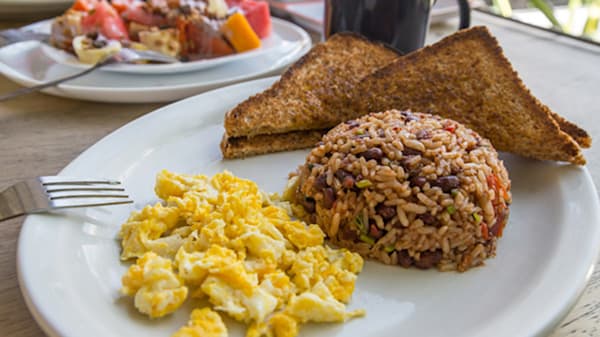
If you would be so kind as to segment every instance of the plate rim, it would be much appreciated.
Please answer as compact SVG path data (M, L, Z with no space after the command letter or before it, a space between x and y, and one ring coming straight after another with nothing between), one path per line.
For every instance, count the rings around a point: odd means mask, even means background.
M200 85L196 81L184 84L179 84L166 87L162 86L147 86L125 87L118 87L118 91L129 92L147 91L151 92L155 90L173 89L177 90L194 88ZM54 87L55 88L66 90L92 90L95 92L101 92L108 93L114 91L116 88L88 86L75 84L70 84L67 82ZM6 65L0 62L0 74L9 75L11 79L17 79L24 83L29 83L26 85L35 85L43 83L43 82L31 79L31 78L24 76L20 72L9 69L3 69ZM241 75L237 77L223 79L223 80L211 82L207 82L200 84L202 86L216 85L233 81L238 81L246 78L250 78L264 74L274 70L276 70L272 67L247 75ZM301 44L291 52L283 57L288 57L292 56L292 58L305 51L307 51L307 44ZM150 76L163 76L159 74L153 74ZM201 69L198 73L202 73Z
M150 66L142 64L139 69L136 65L126 64L109 65L100 69L100 71L120 74L150 75L161 75L197 72L213 68L227 65L228 63L242 61L251 58L259 57L271 53L276 53L281 46L273 46L267 49L257 49L237 54L228 55L212 59L205 59L189 62L180 62L176 68L174 64L159 64ZM291 22L275 17L271 16L273 33L279 31L288 30L298 35L299 39L291 43L301 45L311 40L309 34L301 27ZM50 45L42 45L41 48L44 54L47 58L60 65L74 69L83 70L91 68L91 65L72 62L65 62L58 59L58 57L53 57L50 53L65 53L67 52ZM23 29L38 30L50 24L53 18L49 19L38 21L23 27ZM208 65L204 64L209 61L213 62ZM296 49L292 45L290 49Z
M186 91L196 91L195 94L244 81L275 75L305 55L311 49L311 40L309 35L304 31L306 38L294 48L281 56L277 62L256 71L232 77L225 77L219 80L204 82L193 80L178 84L166 86L162 85L147 85L123 87L101 87L66 83L50 88L41 91L54 96L103 102L138 103L163 102L172 101L186 97L190 93L182 93ZM30 77L18 70L13 69L4 63L0 62L0 72L10 80L24 87L29 87L43 83ZM122 97L127 97L132 94L137 95L135 99L130 98L108 99L104 96L115 92L116 89ZM131 75L140 77L141 82L144 76L148 78L156 78L164 75L156 74L152 75ZM165 94L166 90L173 92L162 98L154 98L153 93ZM252 62L262 56L255 58L248 58L239 62ZM34 40L21 43L38 44ZM139 94L149 98L138 98ZM124 73L117 76L129 76ZM201 73L201 71L191 73Z
M580 167L580 174L585 183L586 189L590 196L589 203L595 207L587 212L594 221L590 221L591 225L587 228L594 228L594 233L590 236L590 242L596 245L590 245L588 250L595 253L586 255L577 270L576 281L569 287L564 289L560 296L554 298L561 302L560 307L551 308L542 321L530 322L522 333L528 336L534 336L551 330L569 311L582 294L590 278L596 264L598 254L600 250L600 231L598 227L600 219L600 203L596 187L592 180L588 167ZM179 105L183 105L202 96L207 96L214 92L224 92L237 89L238 87L257 86L266 86L279 78L279 76L265 78L244 82L209 91L162 107L129 122L100 139L80 154L61 170L59 175L74 168L81 158L89 155L97 148L102 148L114 137L130 128L135 128L135 125L144 121L149 121L171 110L177 110ZM28 308L42 329L51 336L62 336L57 328L58 323L48 321L43 312L36 304L27 285L29 281L23 274L25 238L22 231L34 221L35 214L26 218L19 236L17 254L17 271L20 288ZM582 270L587 271L582 275L578 275Z

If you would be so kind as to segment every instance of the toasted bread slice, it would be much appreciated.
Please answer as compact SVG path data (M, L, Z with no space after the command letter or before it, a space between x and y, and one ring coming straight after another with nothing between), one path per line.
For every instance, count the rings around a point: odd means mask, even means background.
M341 33L333 36L325 42L315 45L310 51L283 74L280 80L267 90L251 97L237 106L226 114L225 121L226 134L230 137L251 136L303 130L315 130L330 127L345 119L338 111L330 109L338 102L348 102L347 93L361 78L396 59L399 55L390 49L352 33Z
M251 137L241 137L231 138L224 134L221 144L221 148L224 158L230 159L239 158L274 152L295 150L312 147L321 140L323 134L327 133L327 129L323 130L301 131L285 133L281 134L259 135Z
M357 116L368 112L383 111L395 108L436 114L456 120L475 130L492 142L496 149L536 159L564 161L582 165L585 161L579 145L568 133L572 133L584 145L589 145L589 136L582 130L558 116L536 99L524 85L504 55L496 40L485 27L480 26L461 31L435 44L398 59L387 66L362 79L357 87L353 100L348 106L353 108ZM570 132L562 132L560 125Z
M578 126L571 122L565 119L554 112L548 109L548 112L558 124L561 130L566 133L570 135L581 147L586 148L591 147L592 139L586 131L582 129Z

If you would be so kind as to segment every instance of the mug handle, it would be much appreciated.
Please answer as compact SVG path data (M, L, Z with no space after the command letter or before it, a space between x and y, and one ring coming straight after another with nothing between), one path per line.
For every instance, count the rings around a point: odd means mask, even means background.
M460 21L459 22L459 30L461 29L468 28L470 25L470 8L469 1L467 0L458 0L459 12Z

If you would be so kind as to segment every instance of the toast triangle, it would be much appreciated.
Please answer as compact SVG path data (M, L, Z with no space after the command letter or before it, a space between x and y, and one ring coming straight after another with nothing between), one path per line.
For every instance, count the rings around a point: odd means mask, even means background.
M356 117L371 112L402 109L436 114L459 121L489 139L497 150L509 152L536 159L562 161L583 165L585 160L576 139L585 146L590 144L591 140L586 132L556 114L536 99L524 85L504 55L496 40L484 26L478 26L458 32L434 44L402 57L362 79L355 89L352 102L348 105L353 110ZM561 131L561 125L570 132ZM568 134L574 134L575 139Z
M399 57L396 52L380 44L371 42L359 35L350 33L340 33L315 46L303 57L284 73L280 79L267 90L251 97L238 105L225 115L226 138L251 136L305 130L316 130L330 127L345 119L338 111L328 109L339 101L348 102L347 92L362 78Z

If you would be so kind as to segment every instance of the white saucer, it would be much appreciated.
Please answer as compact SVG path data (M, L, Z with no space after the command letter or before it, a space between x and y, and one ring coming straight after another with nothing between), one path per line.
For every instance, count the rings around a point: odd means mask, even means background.
M175 75L158 74L148 75L126 74L99 71L43 91L48 94L71 98L102 102L115 102L138 103L173 101L212 89L247 80L279 74L288 66L296 61L310 49L311 45L310 37L305 32L306 38L293 49L270 53L238 61L201 71L183 73ZM29 41L9 46L0 50L0 73L23 86L29 87L78 72L82 70L60 64L47 57L40 46L39 42Z
M310 37L303 29L296 25L280 19L272 18L272 34L261 41L261 47L250 51L209 59L169 64L121 64L109 65L100 69L102 71L139 74L171 74L202 70L261 56L263 57L273 54L277 54L289 52L310 41ZM42 49L48 57L60 64L83 70L91 67L91 65L82 63L72 54L49 45L42 45ZM50 33L51 20L46 20L32 25L27 26L27 29L45 33Z

